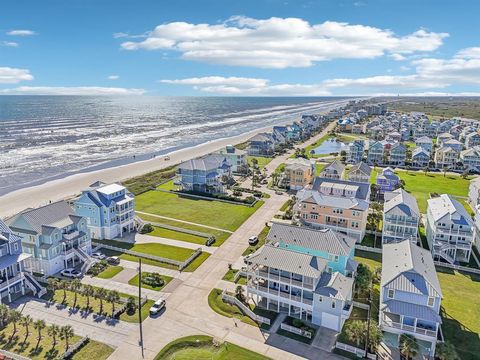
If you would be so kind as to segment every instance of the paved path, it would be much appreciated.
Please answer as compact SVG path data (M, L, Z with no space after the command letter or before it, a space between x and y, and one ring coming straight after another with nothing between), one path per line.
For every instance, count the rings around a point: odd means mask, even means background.
M171 239L144 234L136 234L135 239L135 244L144 243L158 243L195 250L202 247L202 251L212 254L219 247L211 247L199 244L189 242L185 241Z
M73 327L75 334L82 336L88 336L95 340L102 342L114 347L120 346L123 342L127 340L131 334L137 330L138 325L121 321L111 319L92 314L87 314L80 311L73 311L64 307L57 307L57 305L51 305L45 301L34 298L25 297L11 304L16 307L21 311L23 315L29 315L35 319L42 319L49 324L55 324L60 326L69 325Z
M168 343L180 337L196 334L205 334L228 341L275 359L341 359L341 357L278 335L272 336L253 326L239 322L235 325L233 319L222 316L212 311L208 304L208 295L213 288L217 286L228 269L228 264L234 264L245 250L248 234L259 234L267 221L268 223L288 198L286 195L278 195L272 192L271 197L247 220L193 273L170 295L167 301L166 311L159 317L154 319L150 318L146 319L143 324L145 359L153 359L158 352ZM135 359L141 359L141 353L138 334L134 333L111 355L110 360L130 358ZM286 154L273 164L282 162L290 155ZM323 136L319 133L315 138Z
M228 233L233 233L232 231L215 227L210 226L206 225L178 219L149 213L140 211L135 211L136 213L150 216L174 221L178 222L197 226L214 230L222 231ZM242 205L237 205L240 206L244 206Z
M152 265L142 263L142 271L149 272L155 272L164 275L184 280L189 277L193 273L189 272L181 272L177 270L170 269ZM138 269L138 263L136 262L121 259L120 264L124 269Z
M123 283L115 281L111 279L101 279L101 278L85 276L81 281L83 285L84 284L92 285L98 287L102 287L109 290L116 290L122 293L128 294L134 296L138 296L138 287L127 283ZM163 297L167 298L168 294L162 291L158 291L147 289L142 288L142 294L148 298L154 300L158 298Z

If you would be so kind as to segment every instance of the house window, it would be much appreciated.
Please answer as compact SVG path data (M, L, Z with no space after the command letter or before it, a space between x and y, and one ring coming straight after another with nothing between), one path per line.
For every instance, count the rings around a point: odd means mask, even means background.
M321 296L320 295L318 301L321 302L323 301L323 297Z
M335 309L336 307L336 301L332 299L332 301L331 305L332 309Z
M428 305L429 307L433 307L434 305L434 299L433 297L429 297L428 300Z
M337 255L335 255L334 260L336 262L340 261L339 260L339 256Z
M18 243L14 243L14 251L18 251Z
M389 298L393 299L394 297L394 289L388 289L388 295L387 293L388 298Z

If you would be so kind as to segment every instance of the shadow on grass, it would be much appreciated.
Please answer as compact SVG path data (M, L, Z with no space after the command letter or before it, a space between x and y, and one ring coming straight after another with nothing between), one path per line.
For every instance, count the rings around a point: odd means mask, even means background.
M480 341L479 334L466 327L457 320L449 316L442 306L441 313L443 321L442 328L445 339L454 345L462 360L478 360L478 355L480 352Z

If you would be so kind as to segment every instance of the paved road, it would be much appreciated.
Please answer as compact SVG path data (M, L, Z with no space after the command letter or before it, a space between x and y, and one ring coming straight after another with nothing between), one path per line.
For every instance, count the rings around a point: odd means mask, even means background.
M114 347L118 347L131 336L131 334L137 330L138 325L91 314L87 314L81 311L73 311L67 308L55 305L51 305L45 301L34 298L24 297L13 303L11 305L21 311L23 315L29 315L35 319L42 319L49 324L56 324L60 326L69 325L73 327L75 334L82 336L88 336L94 339L102 342Z
M144 345L144 359L152 359L168 343L180 337L196 334L205 334L228 341L275 359L340 359L341 357L311 346L286 338L275 335L270 338L269 334L249 325L219 315L211 310L208 304L208 295L213 288L217 286L228 269L228 265L236 262L246 248L246 238L251 234L258 234L277 212L289 197L271 192L271 196L260 209L234 232L217 251L208 258L204 263L170 294L167 303L167 310L157 319L148 318L143 322ZM121 359L142 359L138 333L134 333L111 355L110 360ZM278 158L273 159L269 167L274 169L290 155L286 154ZM325 134L332 127L328 126L326 130L307 143L312 143Z

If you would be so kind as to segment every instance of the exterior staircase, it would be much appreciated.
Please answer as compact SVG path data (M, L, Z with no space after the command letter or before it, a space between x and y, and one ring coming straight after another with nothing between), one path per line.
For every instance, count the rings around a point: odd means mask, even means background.
M449 255L447 251L454 248L454 246L448 243L439 245L434 245L434 255L437 255L441 257L449 263L453 265L455 264L455 259L451 256Z
M146 222L138 216L135 216L134 219L134 223L136 224L136 228L139 233L141 233L142 228L146 225Z
M83 262L81 269L82 274L84 274L89 270L91 266L95 264L98 260L93 258L87 253L82 249L79 247L74 249L75 253Z
M29 273L27 272L23 272L26 286L39 298L46 294L47 290L45 287L41 286L39 282Z

